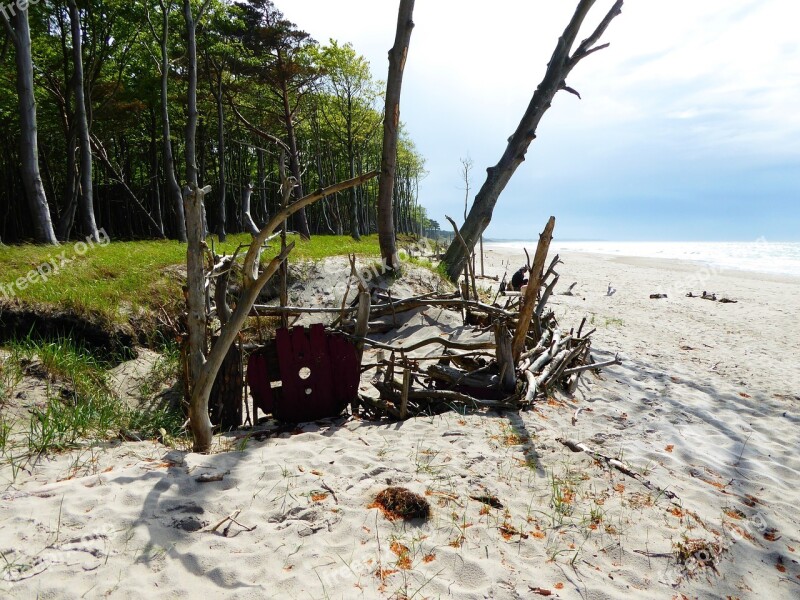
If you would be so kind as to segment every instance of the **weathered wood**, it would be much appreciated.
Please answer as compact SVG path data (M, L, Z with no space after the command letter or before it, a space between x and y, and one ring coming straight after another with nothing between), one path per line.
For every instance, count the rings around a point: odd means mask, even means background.
M495 344L492 342L459 342L437 337L431 337L414 343L407 346L394 346L366 338L363 339L366 344L376 348L380 348L395 352L410 352L428 345L439 344L448 348L462 350L495 349Z
M359 363L361 362L363 355L364 344L369 324L371 297L367 291L360 291L359 298L354 336L356 340L356 346Z
M500 321L495 321L494 326L495 330L496 358L498 366L500 370L500 385L502 389L509 392L513 390L516 384L516 379L515 364L512 353L511 336L504 323Z
M621 364L623 362L619 357L619 355L615 355L615 358L611 360L599 363L595 363L567 369L562 374L567 376L589 370L599 369L604 367Z
M557 284L559 280L559 276L557 274L548 286L545 289L540 299L534 312L537 317L541 317L541 316L546 304L550 297L556 284Z
M618 459L603 454L592 449L585 444L562 438L556 438L557 441L567 447L573 452L584 452L598 462L605 463L610 467L615 469L628 476L637 480L648 489L666 497L672 501L679 501L678 496L673 492L665 488L660 488L654 485L642 475Z
M223 362L215 379L210 396L209 409L209 414L212 424L219 426L221 431L229 431L240 427L242 423L242 408L243 374L241 354L236 344L232 344Z
M485 408L511 410L516 410L520 408L513 403L496 400L479 399L460 392L449 390L409 390L409 400L423 401L429 404L439 404L445 406L449 403L462 404L474 408ZM378 389L382 396L394 402L400 402L400 392L391 385L383 382L374 382L373 385Z
M249 183L242 188L242 227L254 237L258 235L258 229L251 215L251 200L253 188L252 184Z
M411 380L411 372L409 369L405 369L403 375L403 380L400 407L400 419L406 419L408 414L408 403Z
M542 272L551 240L555 224L555 217L551 216L539 239L533 265L530 272L528 285L520 312L520 319L512 343L512 353L515 364L523 350L530 323L536 306L536 299L542 278Z
M396 247L393 204L393 199L397 154L397 147L400 124L400 100L404 69L406 64L411 35L414 26L413 19L414 0L400 0L394 44L389 53L389 65L386 88L381 166L381 174L377 199L379 243L384 264L394 270L399 269L400 265Z
M474 266L473 261L469 260L470 250L460 233L458 227L453 219L446 215L445 214L446 219L451 223L456 238L462 246L468 257L464 264L465 272L465 278L468 287L471 283L474 300L478 301L478 299L476 284L474 273ZM466 299L469 300L469 294L467 294Z
M266 316L284 314L340 314L343 310L339 308L286 306L285 307L256 304L252 308L253 312L253 316ZM347 307L343 309L346 314L357 311L357 307Z
M427 374L433 379L442 381L449 385L458 385L470 387L497 387L500 382L499 377L495 374L472 373L446 365L440 364L432 364L427 369Z

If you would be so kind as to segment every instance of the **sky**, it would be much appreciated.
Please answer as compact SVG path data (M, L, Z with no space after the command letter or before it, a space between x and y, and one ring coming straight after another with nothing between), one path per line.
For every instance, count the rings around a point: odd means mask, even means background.
M794 0L627 0L603 38L611 46L582 60L567 81L583 98L560 91L542 121L526 158L499 199L486 237L498 239L534 239L550 214L557 216L556 238L586 240L742 240L800 241L800 35L797 30L800 4ZM426 161L427 176L420 182L420 200L432 218L447 227L445 213L462 223L465 197L461 158L472 159L470 202L485 179L486 168L497 164L543 74L556 42L575 9L578 0L417 0L401 99L401 120ZM385 81L388 68L387 52L395 39L397 0L275 0L285 15L323 44L331 38L348 43L369 60L374 76ZM597 0L577 41L587 37L614 1Z

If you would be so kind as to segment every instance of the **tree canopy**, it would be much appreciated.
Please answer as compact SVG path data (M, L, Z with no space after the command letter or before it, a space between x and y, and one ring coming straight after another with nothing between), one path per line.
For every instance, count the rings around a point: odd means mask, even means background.
M30 26L33 93L36 103L39 164L46 205L59 240L91 235L90 222L78 209L84 190L92 192L89 203L96 225L113 238L186 237L178 188L186 183L186 143L188 64L183 4L177 0L145 0L133 3L117 0L44 0L26 10ZM207 215L209 232L243 231L243 194L252 185L252 217L259 226L278 210L280 204L278 165L283 156L299 184L294 196L376 169L380 166L383 83L374 78L368 62L345 40L320 44L299 26L288 20L271 0L250 0L231 3L220 0L188 1L195 17L207 5L195 25L198 63L196 153L198 185L212 185ZM17 242L36 238L37 216L32 211L20 167L23 130L31 128L21 120L17 68L9 23L0 28L0 193L0 241ZM295 215L293 227L302 233L348 233L354 236L377 231L376 182L359 189L350 189L307 208L307 213ZM420 232L427 224L417 198L417 182L424 174L424 160L406 134L401 132L394 208L398 232ZM94 168L81 151L81 114L76 103L82 95ZM82 82L76 82L75 21L81 32Z

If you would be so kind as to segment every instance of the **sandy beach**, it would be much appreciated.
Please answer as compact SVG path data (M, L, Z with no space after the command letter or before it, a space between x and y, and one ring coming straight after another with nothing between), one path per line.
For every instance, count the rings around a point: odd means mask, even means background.
M800 594L800 373L796 358L800 351L800 279L710 269L691 263L570 253L562 255L559 283L549 304L564 328L578 325L584 316L594 332L593 355L598 362L619 353L624 363L584 377L574 397L559 393L524 413L445 414L397 423L375 423L345 418L310 423L261 441L238 434L221 440L228 452L204 455L166 448L157 442L117 443L45 459L32 473L0 471L1 596L15 598L386 598L797 598ZM372 504L378 491L397 484L427 497L432 515L426 522L388 521ZM429 308L409 312L385 339L400 341L427 322L460 324L455 313ZM486 247L486 274L510 274L525 262L522 253ZM563 441L572 441L619 462L640 476L634 478L583 452L573 452ZM723 303L684 296L705 290L737 302ZM561 294L575 281L572 297Z

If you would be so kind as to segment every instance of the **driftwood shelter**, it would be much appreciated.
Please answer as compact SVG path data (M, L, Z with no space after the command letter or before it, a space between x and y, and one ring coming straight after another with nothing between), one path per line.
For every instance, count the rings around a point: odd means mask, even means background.
M336 319L329 327L319 323L306 327L281 327L263 344L246 346L246 379L252 399L253 423L261 412L283 422L299 422L340 415L346 408L368 419L399 419L451 410L518 410L527 408L556 389L574 392L582 373L620 362L618 358L597 364L591 356L591 337L595 330L586 330L585 318L576 328L564 329L546 305L560 276L557 271L561 259L556 255L545 268L547 254L556 220L551 217L540 237L529 273L530 284L520 295L498 296L488 303L472 295L471 286L463 286L464 293L434 293L398 298L384 287L367 285L357 274L355 257L351 257L351 279L360 287L351 304L344 301L340 308L271 306L258 305L253 309L261 316L338 314ZM462 330L481 335L466 341L455 336L444 336L434 326L408 343L387 343L374 339L374 334L386 333L407 313L426 306L447 309L461 315ZM217 419L227 429L241 424L241 409L241 387L223 386L218 379L219 389L229 391L225 396L228 407L218 406L217 414L230 416L229 420ZM374 348L376 359L368 363L362 361L364 347ZM223 370L220 376L240 385L242 380ZM364 393L358 386L363 382L371 385L375 393ZM244 371L242 358L237 358L240 372ZM419 351L436 349L421 356Z

